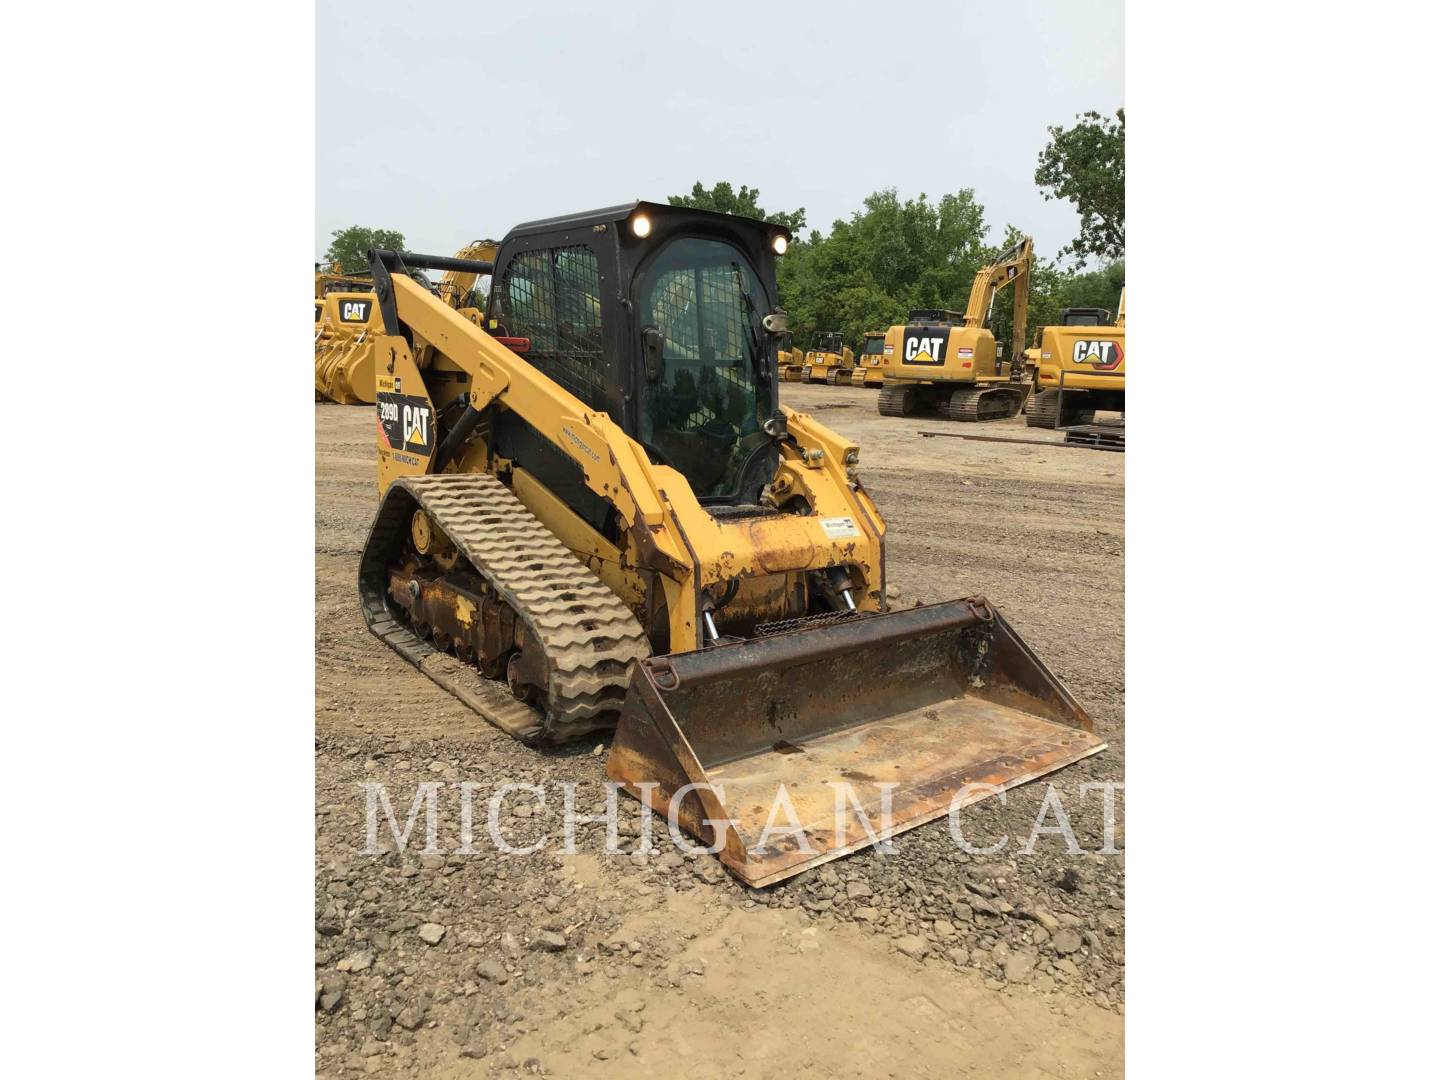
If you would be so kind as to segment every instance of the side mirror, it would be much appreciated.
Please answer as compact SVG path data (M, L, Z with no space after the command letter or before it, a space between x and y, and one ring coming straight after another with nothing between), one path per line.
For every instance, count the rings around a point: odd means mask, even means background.
M647 381L658 382L663 373L663 358L664 336L654 325L641 329L641 349Z

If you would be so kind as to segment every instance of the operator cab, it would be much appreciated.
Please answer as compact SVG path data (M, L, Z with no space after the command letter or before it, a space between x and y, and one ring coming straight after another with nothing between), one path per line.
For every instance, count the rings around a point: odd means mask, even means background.
M827 332L816 335L816 350L825 353L840 353L843 349L842 335L837 332Z
M1096 307L1065 308L1061 316L1061 325L1070 326L1094 326L1111 325L1112 321L1110 310Z
M907 317L907 325L959 325L965 320L962 313L944 309L934 309L918 308L909 310Z
M638 202L518 225L500 243L485 324L495 334L530 339L525 359L595 410L605 412L644 448L652 461L683 473L700 502L715 507L755 504L778 464L777 438L764 429L779 413L777 352L785 326L775 281L775 258L789 243L789 232L781 226L741 217L647 202ZM497 423L496 447L535 474L596 526L609 507L586 489L578 466L511 411Z

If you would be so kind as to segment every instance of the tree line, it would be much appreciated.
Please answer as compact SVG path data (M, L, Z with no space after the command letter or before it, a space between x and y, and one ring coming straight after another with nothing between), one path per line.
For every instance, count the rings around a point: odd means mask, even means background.
M793 239L785 256L776 261L779 292L798 346L810 347L819 332L837 331L855 348L865 334L903 321L911 308L964 309L975 274L1023 233L1007 224L998 243L988 242L991 228L972 188L964 188L932 200L925 194L902 200L894 187L873 192L848 219L836 220L827 234L807 226L805 209L767 212L759 203L760 190L723 181L707 189L698 181L688 194L670 196L669 203L775 222L791 230ZM1040 153L1034 179L1046 198L1072 202L1080 218L1080 233L1050 260L1037 255L1031 277L1028 324L1031 329L1057 322L1063 308L1089 306L1116 310L1124 280L1124 109L1118 109L1113 119L1092 111L1077 116L1074 125L1048 127L1049 142ZM352 227L336 231L324 258L348 271L365 269L363 253L370 246L403 248L399 232ZM997 341L1009 340L1010 306L1007 296L995 305L993 328Z
M902 200L893 187L871 193L849 218L834 222L828 234L806 229L805 210L766 212L759 204L759 190L722 181L708 189L697 182L689 194L670 197L669 203L765 220L789 227L793 238L788 252L776 263L780 296L798 345L810 347L819 332L837 331L855 348L865 334L903 321L911 308L964 309L976 273L1022 235L1022 229L1007 225L998 244L986 242L991 230L973 189L964 188L933 201L925 194ZM1116 311L1124 278L1124 109L1111 119L1092 111L1077 116L1075 125L1048 127L1049 141L1040 154L1034 178L1046 198L1072 202L1080 216L1080 233L1052 259L1037 257L1032 272L1027 324L1031 329L1057 322L1064 308L1091 306ZM993 328L997 341L1009 341L1011 313L1007 296L995 305ZM1091 259L1100 265L1087 271Z

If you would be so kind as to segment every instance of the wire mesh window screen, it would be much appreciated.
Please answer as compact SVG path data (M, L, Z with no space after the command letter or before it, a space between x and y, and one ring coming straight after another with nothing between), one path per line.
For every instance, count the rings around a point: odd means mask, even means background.
M531 339L527 360L594 409L605 407L606 370L601 333L598 257L589 247L580 245L521 253L507 266L498 301L503 321L509 333Z

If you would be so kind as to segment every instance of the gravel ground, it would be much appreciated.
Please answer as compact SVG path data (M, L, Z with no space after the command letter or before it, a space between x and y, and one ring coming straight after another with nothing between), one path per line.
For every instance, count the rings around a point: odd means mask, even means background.
M1104 854L1104 795L1081 785L1123 780L1123 454L917 436L959 425L877 417L872 390L786 385L786 398L862 444L862 475L888 521L890 581L904 603L984 592L1091 712L1107 751L965 811L966 838L979 847L1005 841L993 854L965 854L941 821L900 835L887 855L873 850L835 861L765 891L742 887L713 858L680 853L662 827L643 848L639 805L620 798L620 854L606 854L604 824L580 826L573 856L561 853L565 782L576 786L578 813L604 813L601 740L549 754L526 750L490 728L365 633L354 604L355 561L375 503L369 410L317 405L316 1069L323 1075L408 1072L464 1076L520 1071L573 1075L684 1067L688 1075L872 1074L878 1069L942 1076L970 1067L1011 1075L1020 1060L1060 1076L1119 1075L1124 1004L1123 853ZM419 783L438 783L439 853L425 854L423 812L402 853L382 823L379 855L365 855L365 783L383 783L402 827ZM882 1057L833 1056L835 1039L770 1036L775 1010L751 1008L773 998L822 1027L849 1008ZM504 856L487 840L484 799L500 781L540 785L544 802L523 791L505 800L499 821L509 844L548 840L535 856ZM1023 851L1052 785L1082 851L1071 852L1063 835L1043 834ZM474 854L460 855L459 782L477 781ZM1045 437L1013 421L982 425L986 436ZM895 992L878 996L851 985L857 972ZM1115 847L1124 848L1123 792L1118 793Z

